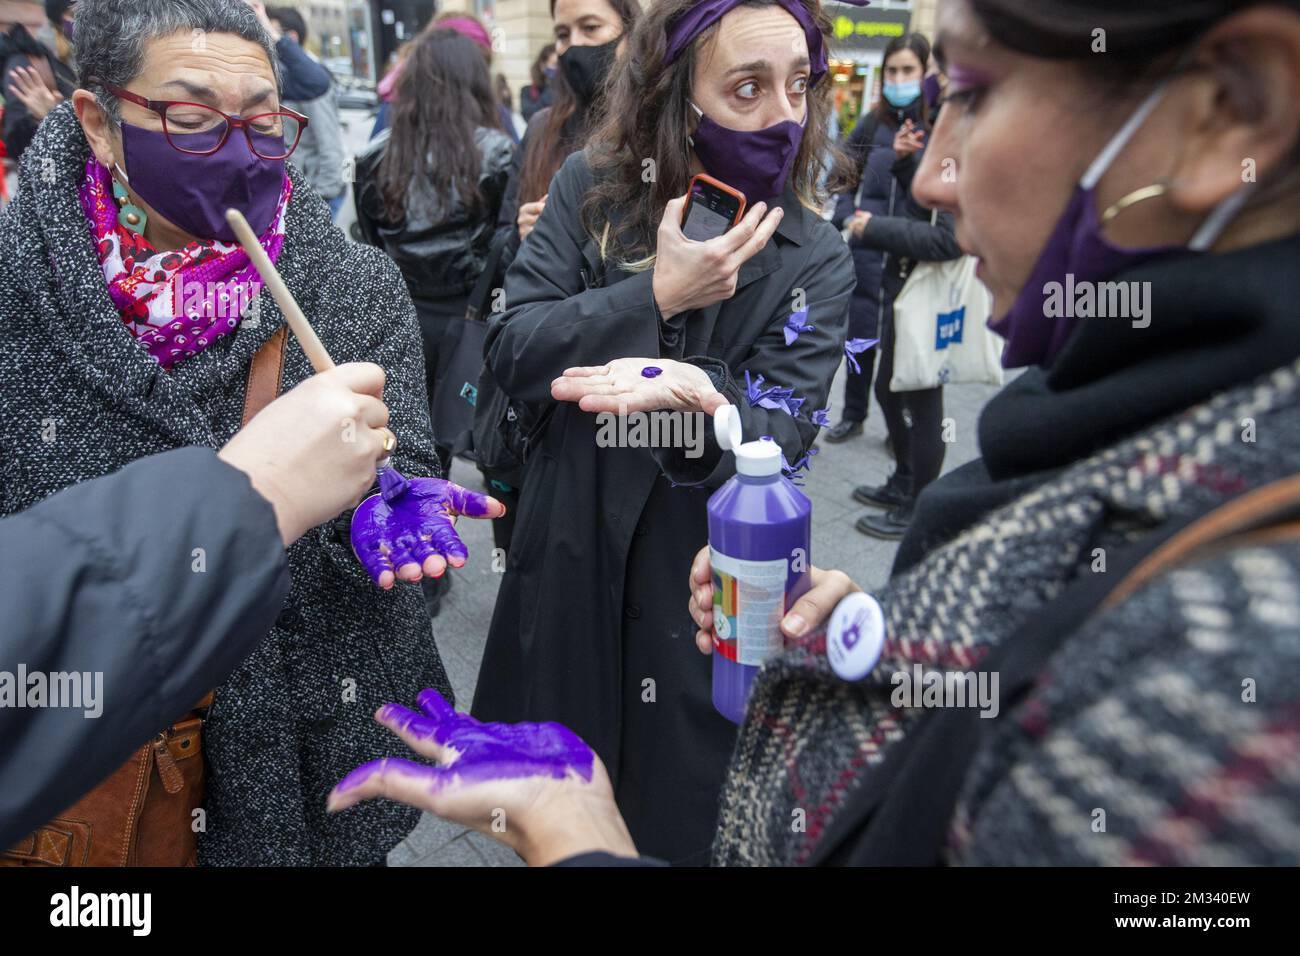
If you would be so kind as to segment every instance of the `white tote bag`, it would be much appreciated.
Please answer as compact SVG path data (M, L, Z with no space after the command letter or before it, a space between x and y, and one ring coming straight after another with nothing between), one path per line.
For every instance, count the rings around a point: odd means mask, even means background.
M951 261L918 263L897 297L894 308L894 362L891 392L927 389L946 384L967 383L1004 384L1004 373L1001 363L1003 340L986 327L992 312L992 296L975 274L977 260L969 255Z

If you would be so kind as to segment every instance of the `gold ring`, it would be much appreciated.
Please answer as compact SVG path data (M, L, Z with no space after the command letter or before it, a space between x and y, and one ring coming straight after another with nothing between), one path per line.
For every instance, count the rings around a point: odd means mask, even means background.
M397 446L397 440L395 434L386 427L381 429L384 434L382 445L383 449L386 453L391 454Z

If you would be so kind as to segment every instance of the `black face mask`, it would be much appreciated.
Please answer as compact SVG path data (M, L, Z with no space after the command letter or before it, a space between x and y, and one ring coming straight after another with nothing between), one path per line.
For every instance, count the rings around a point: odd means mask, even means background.
M621 37L598 46L583 46L571 45L559 58L559 66L567 82L579 100L585 104L590 103L596 93L604 84L615 57L615 51Z

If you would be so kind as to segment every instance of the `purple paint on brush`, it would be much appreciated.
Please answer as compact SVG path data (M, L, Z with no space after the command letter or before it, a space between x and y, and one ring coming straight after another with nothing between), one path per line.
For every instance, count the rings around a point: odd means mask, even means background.
M380 774L397 772L414 778L435 791L456 783L462 786L535 777L563 779L571 772L590 783L595 762L592 750L572 731L558 723L482 723L466 714L457 713L435 690L426 689L417 696L419 713L397 704L387 704L379 711L379 720L391 729L454 751L441 766L433 767L395 758L373 761L356 768L337 784L334 791L341 793L355 789Z
M652 366L643 367L642 373L643 377L650 378L654 378L658 376L663 372L662 368Z
M370 496L355 509L349 533L355 554L377 584L383 571L394 571L406 564L422 565L430 555L467 559L468 551L456 532L452 520L457 515L477 517L487 515L489 508L489 496L466 489L446 480L428 477L407 479L397 474L404 487L389 499L385 493ZM381 471L380 482L384 488L384 475Z
M390 502L405 492L408 486L407 480L396 469L390 465L378 467L377 472L381 495L385 501Z

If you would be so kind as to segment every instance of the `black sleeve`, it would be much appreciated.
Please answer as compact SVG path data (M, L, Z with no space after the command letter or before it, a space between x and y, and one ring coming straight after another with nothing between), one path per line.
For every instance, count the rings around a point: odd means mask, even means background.
M287 36L283 36L276 42L275 49L282 68L282 98L291 101L305 101L315 99L329 92L332 80L327 69L312 59L300 46Z
M901 216L873 216L867 223L861 238L861 244L870 248L878 249L898 258L907 258L920 262L946 261L960 258L963 253L955 238L953 216L949 213L940 213L933 225L928 214L917 206L924 219Z
M353 191L353 199L357 226L363 243L380 248L384 248L378 233L378 224L383 214L383 206L375 176L379 161L369 145L362 156L358 156L354 162L355 181Z
M14 68L29 66L30 58L24 54L15 54L5 61L2 92L4 101L3 134L0 138L4 142L10 159L16 162L29 145L39 126L39 122L32 117L24 103L16 96L12 87Z
M651 269L605 287L585 288L583 247L588 239L579 221L579 205L592 177L581 154L575 152L551 181L548 203L533 232L523 242L507 274L505 288L506 310L491 320L484 349L494 378L510 397L534 404L551 403L550 383L569 367L601 365L620 357L660 357L660 334L657 328Z
M519 204L519 184L524 162L529 145L539 134L538 130L549 114L547 110L538 110L528 122L525 132L513 155L498 218L498 230L507 229L514 233L513 245L516 249L519 243L517 224Z
M810 448L819 430L811 421L812 412L830 406L829 388L843 357L851 295L856 286L856 275L848 248L833 231L821 229L819 239L804 251L804 261L792 274L791 288L804 289L807 323L814 328L799 335L792 346L785 343L784 329L790 314L785 302L768 317L766 330L752 343L748 353L732 367L718 358L701 356L683 359L707 372L714 386L738 409L745 437L771 436L781 447L788 463L793 466ZM722 452L711 426L706 426L703 453L691 459L684 448L653 448L652 454L667 477L676 484L717 487L734 475L734 456ZM805 400L797 417L787 411L750 404L747 393L746 372L754 383L761 374L765 381L794 389L794 396ZM784 247L783 254L793 254L793 247Z
M632 857L623 857L601 851L581 853L553 863L551 867L571 868L578 867L665 867L669 865L665 862L654 858L642 856Z
M193 708L206 692L218 685L270 631L291 581L272 506L256 492L245 474L220 460L211 449L183 448L132 463L115 474L66 489L23 512L0 521L0 701L5 693L5 682L26 674L81 674L82 687L95 692L78 707L0 707L0 846L6 846L63 810L119 766L136 747ZM141 489L167 488L167 494L141 493ZM26 689L9 683L9 693Z

